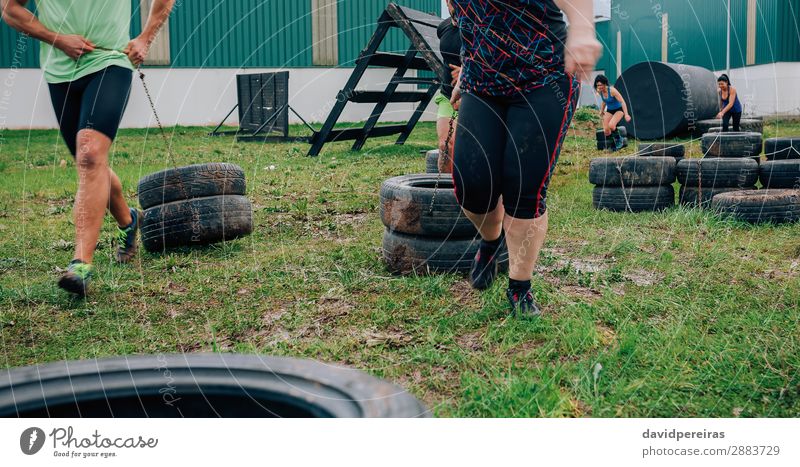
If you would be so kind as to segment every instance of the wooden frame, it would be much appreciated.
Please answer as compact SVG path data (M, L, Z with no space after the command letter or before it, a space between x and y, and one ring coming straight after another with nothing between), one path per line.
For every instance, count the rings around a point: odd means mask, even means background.
M437 28L442 18L390 3L378 20L376 30L356 61L354 70L344 87L337 95L336 102L322 128L311 137L311 147L307 155L317 156L326 142L354 139L353 150L360 150L368 138L399 134L396 144L404 143L432 100L442 81L450 78L440 53ZM363 128L333 129L348 102L357 103L375 103L374 107ZM369 66L396 68L395 73L384 91L359 91L357 86ZM387 104L398 102L418 102L418 106L407 123L396 125L376 125ZM412 42L405 54L394 54L377 51L391 28L399 28ZM428 90L397 92L397 87L402 84L429 84ZM422 70L433 71L437 78L405 77L407 70Z

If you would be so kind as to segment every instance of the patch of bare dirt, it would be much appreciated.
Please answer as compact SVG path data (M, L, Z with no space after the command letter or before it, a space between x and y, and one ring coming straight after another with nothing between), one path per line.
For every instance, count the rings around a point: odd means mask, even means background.
M478 309L481 307L480 296L469 284L467 280L459 280L450 287L450 296L459 304L467 308Z
M362 332L361 340L366 347L385 346L392 348L400 348L411 344L414 340L412 336L405 333L399 329L392 329L384 331L370 330Z
M663 280L664 278L663 274L638 268L637 270L629 271L623 274L624 278L638 286L651 286Z
M469 351L482 351L484 348L484 338L485 330L480 330L474 332L461 335L456 337L456 341L459 346L463 349Z

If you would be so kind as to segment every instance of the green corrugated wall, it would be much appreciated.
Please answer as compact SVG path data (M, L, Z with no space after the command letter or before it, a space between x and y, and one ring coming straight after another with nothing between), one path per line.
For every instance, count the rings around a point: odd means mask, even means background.
M610 78L616 79L616 31L622 32L622 70L636 63L647 60L661 61L661 24L658 18L658 11L669 13L668 24L676 42L667 49L669 62L702 66L714 70L724 69L726 65L726 0L612 0L612 21L598 24L598 35L604 46L604 54L598 67L606 70ZM800 0L757 0L755 65L784 61L800 61L800 34L798 30L798 15L800 11ZM731 68L745 67L747 47L747 0L731 0L732 21L731 30Z
M177 3L170 20L170 42L173 67L312 67L311 0L182 0ZM340 0L338 14L340 66L350 66L373 32L375 23L386 4L377 0ZM0 68L10 68L15 59L14 49L20 36L4 23L0 27ZM38 42L25 38L24 53L16 54L17 66L25 68L38 67ZM440 0L395 0L399 4L438 15L440 11ZM407 49L406 41L394 30L384 45L383 50ZM131 0L133 8L131 27L132 37L140 32L139 0Z
M338 14L339 41L339 66L352 66L359 53L365 46L377 27L377 21L386 6L384 2L375 0L371 1L357 0L340 0ZM403 34L394 27L381 46L381 50L401 53L405 53L410 44ZM441 0L393 0L399 5L408 7L438 16L441 16Z
M169 22L173 67L301 67L312 66L310 0L180 0ZM604 54L597 68L606 70L611 78L616 78L616 32L622 31L622 69L642 60L661 60L661 29L654 9L656 5L669 14L669 25L677 43L669 49L669 60L720 70L725 67L725 0L613 0L612 21L598 24L598 35L604 46ZM800 0L758 0L756 65L779 61L800 61ZM378 0L340 0L338 14L340 66L350 66L373 32L375 23L385 4ZM21 39L19 35L2 22L0 29L0 68L19 67L38 67L38 42L30 39ZM746 59L747 0L732 0L732 38L731 67L743 67ZM435 14L439 14L440 0L396 0L400 4ZM395 29L384 45L383 50L405 51L406 42ZM131 0L133 6L132 35L140 32L138 0Z

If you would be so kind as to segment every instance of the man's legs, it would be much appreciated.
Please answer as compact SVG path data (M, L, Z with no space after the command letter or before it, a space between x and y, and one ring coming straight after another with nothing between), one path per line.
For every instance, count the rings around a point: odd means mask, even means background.
M78 132L76 160L79 184L73 212L76 236L76 245L74 258L91 265L101 229L105 212L108 207L120 227L125 227L132 222L130 210L123 196L121 183L116 175L108 166L108 154L112 141L106 135L91 129L85 129Z

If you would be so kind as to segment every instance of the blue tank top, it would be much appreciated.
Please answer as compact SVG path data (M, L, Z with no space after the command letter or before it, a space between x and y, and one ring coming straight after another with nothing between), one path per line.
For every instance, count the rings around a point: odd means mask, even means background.
M620 102L613 96L611 92L611 88L607 89L608 98L604 98L602 94L600 94L601 99L606 105L606 110L610 112L621 110L622 106Z
M734 103L730 111L737 113L741 113L743 109L737 93ZM729 102L730 96L730 89L728 92L728 99L723 99L721 90L720 92L720 98L722 102L723 108L727 106Z

